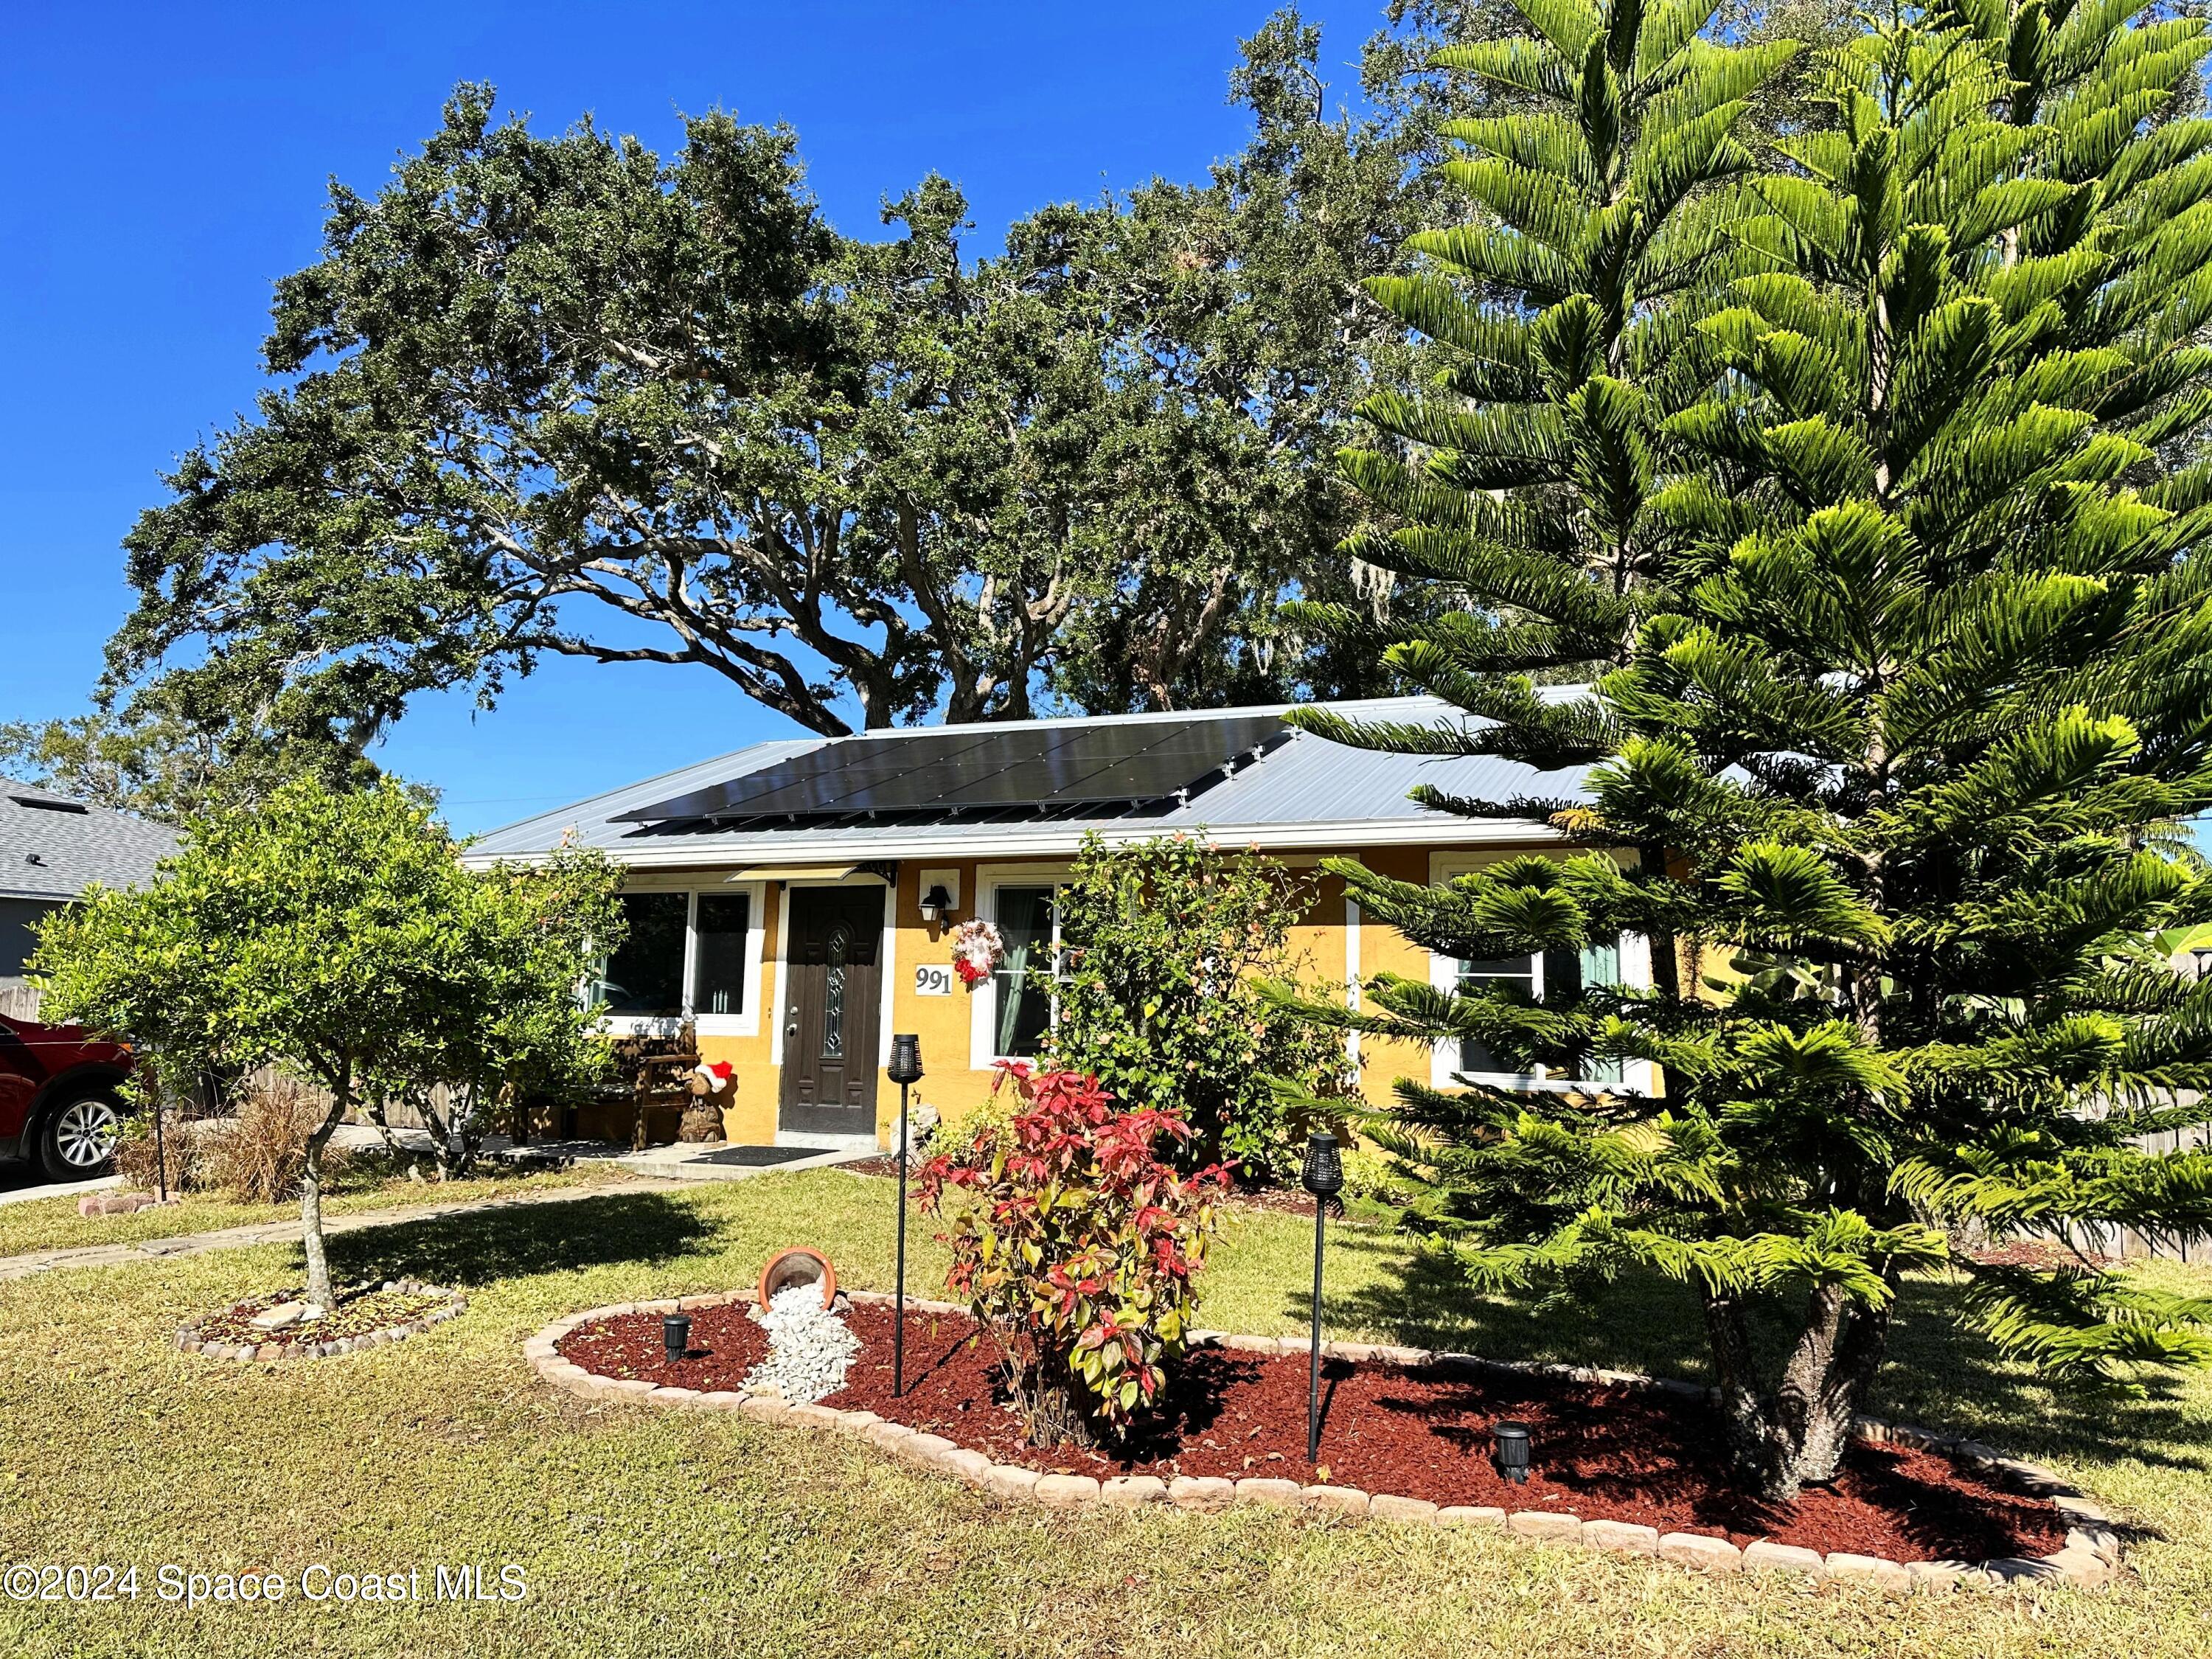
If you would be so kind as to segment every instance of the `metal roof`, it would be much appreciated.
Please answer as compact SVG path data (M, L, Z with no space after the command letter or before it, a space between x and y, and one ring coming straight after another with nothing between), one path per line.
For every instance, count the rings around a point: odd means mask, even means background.
M175 849L179 836L172 827L84 803L45 788L0 777L0 897L71 900L94 882L112 889L137 885L151 878L156 860Z
M640 868L985 855L993 859L1066 856L1093 830L1112 842L1202 828L1217 838L1277 848L1374 847L1408 843L1524 843L1548 839L1548 832L1522 822L1468 818L1425 809L1407 799L1416 785L1427 784L1463 798L1501 803L1518 797L1584 799L1580 769L1546 772L1498 757L1435 757L1352 749L1302 732L1188 800L1141 810L1101 810L1093 804L972 812L928 822L888 822L858 813L836 820L627 823L623 816L709 789L800 755L848 750L910 734L908 729L830 739L809 738L766 742L489 831L470 845L470 863L543 855L564 842L601 848ZM1469 717L1440 699L1407 696L1324 705L1350 717L1410 723L1465 722ZM1072 719L1036 725L1085 726L1283 714L1288 706Z

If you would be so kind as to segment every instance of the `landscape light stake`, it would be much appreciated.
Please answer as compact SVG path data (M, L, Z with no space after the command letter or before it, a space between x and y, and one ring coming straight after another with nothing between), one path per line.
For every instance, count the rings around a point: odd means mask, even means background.
M1329 1133L1310 1134L1301 1172L1302 1186L1316 1200L1316 1219L1310 1378L1309 1423L1306 1459L1310 1465L1317 1459L1320 1430L1320 1389L1325 1217L1328 1200L1341 1190L1344 1181L1337 1138Z
M922 1076L917 1034L895 1034L888 1075L900 1086L900 1109L897 1155L897 1209L894 1336L894 1397L903 1396L903 1319L906 1259L907 1199L908 1148L908 1091Z
M155 1087L153 1092L153 1180L161 1194L161 1203L168 1203L168 1145L161 1138L161 1091ZM2203 978L2200 972L2197 978Z

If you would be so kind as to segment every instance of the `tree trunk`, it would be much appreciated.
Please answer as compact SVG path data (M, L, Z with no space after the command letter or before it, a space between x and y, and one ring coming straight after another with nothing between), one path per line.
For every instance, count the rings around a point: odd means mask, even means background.
M441 1112L435 1103L435 1090L422 1091L416 1102L416 1110L432 1139L434 1156L441 1182L466 1176L472 1168L483 1139L483 1127L473 1090L448 1089L448 1109Z
M1030 1443L1040 1447L1073 1446L1083 1449L1094 1449L1099 1444L1097 1425L1084 1407L1081 1395L1063 1368L1034 1364L1016 1374L1013 1389L1021 1408Z
M1891 1308L1853 1305L1838 1288L1824 1285L1811 1293L1802 1327L1773 1388L1764 1387L1754 1361L1746 1307L1732 1296L1708 1291L1705 1309L1729 1450L1740 1480L1769 1502L1791 1502L1806 1486L1832 1481L1850 1444L1854 1419L1886 1352Z
M349 1090L335 1090L332 1107L320 1125L311 1133L306 1144L301 1203L303 1248L307 1274L306 1299L314 1308L328 1312L335 1307L335 1296L331 1284L322 1228L322 1155L332 1133L346 1110Z

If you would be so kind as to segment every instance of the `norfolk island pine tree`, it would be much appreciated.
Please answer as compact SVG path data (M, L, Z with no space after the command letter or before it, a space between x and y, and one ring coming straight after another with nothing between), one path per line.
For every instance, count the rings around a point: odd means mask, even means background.
M2095 1224L2186 1239L2212 1232L2212 1152L2144 1153L2133 1138L2196 1121L2212 1065L2212 991L2145 958L2143 936L2204 914L2205 884L2157 832L2212 804L2212 475L2190 447L2212 403L2212 125L2186 114L2205 43L2195 21L2131 22L2139 5L1887 10L1814 68L1829 120L1755 157L1729 135L1737 100L1775 63L1696 40L1708 9L1521 0L1530 40L1449 49L1441 61L1543 96L1553 112L1516 127L1465 123L1453 177L1486 210L1477 228L1422 236L1431 272L1371 284L1376 298L1458 358L1434 386L1365 404L1376 441L1344 459L1379 520L1350 550L1404 582L1443 585L1463 604L1402 635L1344 611L1310 611L1307 625L1366 633L1401 677L1480 719L1409 726L1300 716L1318 734L1370 747L1589 769L1576 798L1482 804L1426 792L1432 807L1544 823L1567 844L1428 889L1333 862L1364 910L1437 952L1471 960L1650 940L1650 988L1589 987L1534 1004L1494 982L1458 994L1386 977L1359 1013L1311 1006L1312 1017L1425 1045L1478 1041L1512 1066L1573 1079L1642 1060L1663 1080L1652 1096L1601 1083L1553 1092L1403 1079L1372 1132L1419 1182L1409 1220L1486 1287L1656 1269L1698 1293L1739 1475L1777 1500L1835 1474L1909 1269L1954 1271L1999 1348L2057 1376L2136 1389L2142 1368L2212 1359L2212 1302L2159 1293L2086 1257L2040 1271L1979 1262L1951 1242L1972 1232L2074 1241ZM1706 972L1735 954L1786 968L1737 982Z

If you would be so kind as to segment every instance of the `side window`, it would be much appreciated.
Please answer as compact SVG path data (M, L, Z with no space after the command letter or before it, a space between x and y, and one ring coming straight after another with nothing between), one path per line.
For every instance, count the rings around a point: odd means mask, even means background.
M1454 985L1462 992L1499 982L1534 1000L1542 1001L1547 995L1570 995L1589 985L1617 985L1622 982L1621 950L1618 940L1582 950L1480 961L1459 960L1455 965ZM1519 1074L1518 1069L1471 1037L1462 1042L1455 1070L1498 1078ZM1622 1063L1615 1059L1598 1059L1583 1067L1583 1076L1565 1080L1618 1084L1624 1080Z
M1534 1000L1540 994L1539 961L1533 956L1472 961L1462 959L1456 963L1455 988L1462 993L1497 984ZM1497 1074L1516 1070L1477 1040L1470 1037L1462 1040L1456 1068L1463 1072Z

